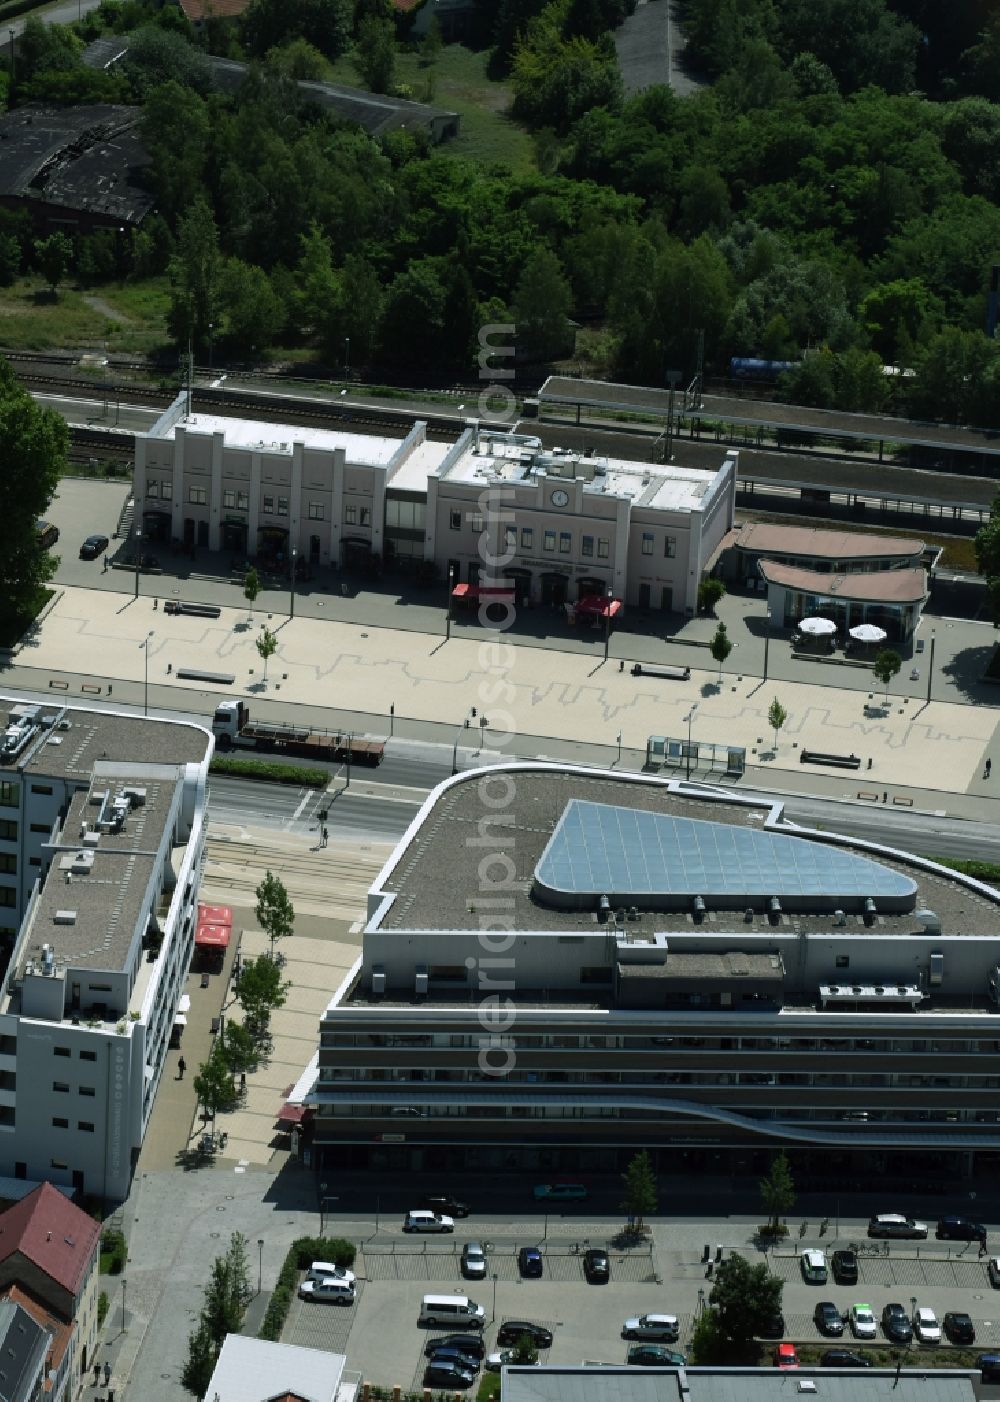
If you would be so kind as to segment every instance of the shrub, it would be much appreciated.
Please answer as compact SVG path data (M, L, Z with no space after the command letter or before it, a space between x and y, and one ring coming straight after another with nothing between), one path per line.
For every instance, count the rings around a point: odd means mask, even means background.
M348 1268L353 1265L356 1255L356 1248L353 1243L340 1238L304 1237L295 1240L291 1245L279 1273L275 1289L269 1302L258 1336L269 1341L279 1341L297 1286L299 1271L308 1268L314 1260L332 1261L336 1264Z
M127 1254L127 1243L124 1234L114 1229L108 1229L102 1233L100 1249L100 1271L105 1274L116 1275L121 1273L125 1265Z

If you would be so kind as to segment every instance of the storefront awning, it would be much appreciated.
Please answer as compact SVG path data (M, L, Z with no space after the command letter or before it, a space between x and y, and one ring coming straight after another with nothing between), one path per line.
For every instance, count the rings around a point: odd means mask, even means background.
M181 995L178 1004L178 1013L184 1014L190 1010L191 1004L190 994L185 993Z
M198 925L204 924L227 927L231 928L233 921L232 907L199 903L198 910Z
M187 1017L182 1013L175 1014L174 1023L175 1026L187 1026Z
M195 941L196 948L216 948L223 949L227 948L230 938L231 930L223 926L208 924L198 925Z
M299 1124L312 1113L312 1107L300 1104L294 1104L290 1102L285 1102L276 1118L280 1121L295 1124Z
M491 599L513 598L515 593L514 587L510 584L489 587L464 583L459 583L452 589L452 597L457 602L468 602L482 598Z
M575 612L614 619L622 612L622 601L617 599L607 599L599 595L589 595L579 600L575 606Z

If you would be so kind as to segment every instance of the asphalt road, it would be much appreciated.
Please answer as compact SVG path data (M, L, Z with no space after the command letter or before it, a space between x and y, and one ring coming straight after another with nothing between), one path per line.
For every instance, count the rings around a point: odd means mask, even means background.
M292 785L288 786L226 778L216 775L211 780L211 811L213 824L253 826L304 832L315 826L316 790ZM421 799L402 800L349 790L338 791L329 803L327 827L333 837L364 835L374 840L395 841L402 835L415 813Z

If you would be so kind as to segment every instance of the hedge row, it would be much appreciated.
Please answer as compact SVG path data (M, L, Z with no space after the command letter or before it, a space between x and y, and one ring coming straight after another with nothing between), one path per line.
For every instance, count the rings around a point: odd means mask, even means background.
M314 1260L329 1261L349 1269L355 1261L356 1251L354 1244L341 1238L303 1237L295 1240L291 1245L282 1266L258 1335L259 1338L277 1342L280 1338L297 1287L299 1271L308 1268Z
M324 788L329 780L329 774L324 770L269 761L227 757L215 755L210 764L211 772L239 778L300 785L305 787Z

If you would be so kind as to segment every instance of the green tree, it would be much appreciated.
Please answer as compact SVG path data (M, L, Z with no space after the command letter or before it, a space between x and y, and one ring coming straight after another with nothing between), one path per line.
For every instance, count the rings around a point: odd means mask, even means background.
M225 332L237 352L244 355L254 348L261 349L280 338L284 323L284 308L272 286L270 279L261 267L234 258L226 260L220 275L218 287L219 306L224 318Z
M7 362L0 359L0 460L5 464L0 479L0 517L4 522L4 539L0 557L0 635L12 640L43 602L42 587L53 574L57 562L41 544L35 522L45 515L66 466L68 432L65 422L47 408L40 407L17 381Z
M256 889L257 904L254 911L259 925L270 941L270 956L273 961L275 941L292 935L294 927L294 909L284 885L278 876L267 870L265 876Z
M205 1397L217 1362L217 1352L212 1339L210 1331L204 1319L201 1319L189 1337L187 1357L183 1366L181 1377L182 1385L198 1399Z
M236 985L236 995L243 1008L248 1032L259 1041L267 1036L271 1011L284 1005L290 984L282 982L278 965L271 957L263 956L257 959L245 962Z
M14 282L20 270L22 253L19 239L13 233L0 233L0 285L9 286Z
M130 36L123 64L134 90L143 98L154 89L164 84L175 83L207 95L212 87L212 72L206 55L193 44L190 37L156 24L145 24L136 29Z
M515 289L512 307L519 358L529 361L547 361L568 353L572 349L573 333L568 321L572 300L571 291L557 256L546 246L540 244L528 258Z
M352 54L352 61L362 81L370 91L377 93L388 93L393 86L395 69L395 28L391 19L380 15L366 15L359 26L356 44Z
M225 1256L217 1257L213 1263L210 1283L206 1290L202 1316L214 1345L219 1351L228 1334L238 1333L241 1327L246 1304L250 1297L249 1270L246 1251L247 1241L241 1232L234 1232L231 1237Z
M720 621L711 641L710 650L712 656L719 666L719 682L721 685L723 665L733 649L733 644L728 635L726 625Z
M703 1308L696 1318L688 1354L689 1361L698 1366L707 1366L721 1364L726 1361L727 1343L720 1333L717 1315L713 1309Z
M290 40L269 50L265 57L266 65L285 77L295 81L320 81L328 77L330 72L330 65L319 49L302 37Z
M254 604L260 592L261 584L256 568L252 567L244 575L243 588L244 595L250 606L250 617L252 620Z
M778 733L784 725L787 718L787 712L778 699L774 698L770 706L768 714L768 722L774 732L774 748L777 749L778 739Z
M34 259L54 296L57 291L58 285L62 282L73 257L73 244L66 235L57 230L44 239L36 240L34 247Z
M625 1185L625 1195L621 1205L623 1211L627 1213L631 1227L642 1231L644 1218L656 1211L658 1201L656 1179L648 1152L643 1150L633 1157L622 1177Z
M252 1037L243 1025L228 1019L220 1036L220 1044L225 1064L233 1076L243 1074L251 1070L257 1063L258 1058Z
M760 1181L760 1193L765 1210L768 1214L770 1228L774 1233L779 1229L781 1215L788 1213L794 1205L795 1199L794 1183L787 1157L782 1150L773 1160L767 1176ZM772 704L768 719L776 733L785 719L785 712L776 699ZM775 721L775 707L781 712L781 720Z
M511 1362L518 1365L530 1366L536 1364L538 1360L538 1350L531 1336L527 1334L523 1334L518 1338L513 1347Z
M698 587L697 604L699 611L711 614L726 592L726 587L723 581L713 576L701 580Z
M435 15L429 22L420 45L421 57L421 63L425 66L430 66L434 64L439 56L443 45L443 38L440 24Z
M889 700L888 688L892 680L900 671L902 664L902 659L899 653L893 649L883 649L876 655L873 665L873 673L885 690L886 704Z
M170 329L181 350L186 352L189 341L197 348L207 343L209 325L219 320L218 300L221 265L218 230L211 210L204 195L198 193L179 222L175 252L170 264L171 306L168 318Z
M709 1298L713 1308L720 1338L729 1349L743 1350L759 1335L773 1316L780 1312L783 1282L769 1273L766 1261L752 1266L742 1255L734 1252L716 1268L714 1282Z
M207 1116L213 1120L220 1111L231 1108L235 1101L235 1091L231 1071L223 1052L220 1043L216 1042L213 1046L207 1061L201 1064L193 1079L193 1083L199 1102L203 1107Z
M993 612L994 621L1000 621L1000 539L1000 494L992 502L988 523L981 527L975 536L975 549L979 573L985 578Z
M255 641L256 649L264 664L263 685L266 689L268 660L277 651L278 641L274 632L265 627Z
M339 298L339 331L350 343L351 365L364 367L373 359L381 334L385 299L380 278L374 267L361 254L351 253L345 260L340 275Z
M173 223L189 208L193 192L203 189L207 162L210 154L210 118L208 105L198 93L177 80L170 80L151 89L143 105L141 127L143 141L150 153L150 172L159 212Z
M255 57L262 57L277 46L298 38L304 39L332 62L346 52L350 42L353 7L352 0L252 0L240 21L241 36L248 52Z

